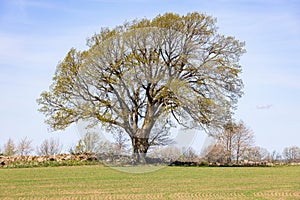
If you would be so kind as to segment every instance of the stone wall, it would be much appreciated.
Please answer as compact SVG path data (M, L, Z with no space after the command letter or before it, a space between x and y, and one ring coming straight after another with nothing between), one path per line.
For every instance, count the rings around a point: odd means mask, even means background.
M10 165L14 163L37 163L35 164L44 163L50 161L54 161L59 162L71 160L76 161L95 161L97 160L97 156L93 154L61 154L57 155L53 155L33 156L32 155L26 156L0 156L0 166L6 166Z

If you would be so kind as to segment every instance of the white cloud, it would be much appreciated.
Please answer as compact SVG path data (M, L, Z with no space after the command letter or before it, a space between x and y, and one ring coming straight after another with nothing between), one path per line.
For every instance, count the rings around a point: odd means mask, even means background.
M269 109L274 105L270 104L260 104L262 105L258 105L257 104L256 109L261 110L268 110Z

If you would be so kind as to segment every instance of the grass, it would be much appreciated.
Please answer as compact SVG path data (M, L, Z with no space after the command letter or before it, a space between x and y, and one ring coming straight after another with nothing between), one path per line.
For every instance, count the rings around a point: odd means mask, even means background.
M95 165L91 166L55 167L42 168L0 169L0 199L123 199L210 199L291 199L300 199L300 166L290 167L266 167L262 168L256 167L249 168L193 167L168 167L149 173L126 173L103 166Z

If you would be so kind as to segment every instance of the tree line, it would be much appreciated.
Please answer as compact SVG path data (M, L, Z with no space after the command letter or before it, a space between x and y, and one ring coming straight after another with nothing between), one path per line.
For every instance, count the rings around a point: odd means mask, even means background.
M128 151L128 139L124 137L122 133L117 133L113 135L114 142L107 141L103 141L99 134L92 132L88 132L83 135L83 137L78 140L76 145L70 146L67 152L63 152L63 144L57 139L52 138L43 140L41 144L34 147L33 141L27 137L23 137L22 139L17 142L10 138L4 143L2 147L0 145L0 155L7 156L16 156L39 155L56 155L61 153L80 154L95 154L104 153L117 154L121 154Z
M253 132L242 121L238 123L227 124L222 132L214 136L215 139L213 143L209 145L198 154L194 148L180 149L171 145L162 146L164 145L153 147L149 152L148 157L162 160L166 162L180 161L181 162L204 162L213 165L218 164L225 165L256 162L287 163L300 162L300 147L296 146L292 146L284 148L283 152L273 151L269 151L262 147L255 145ZM46 139L39 145L34 148L33 141L26 137L23 138L16 143L15 141L9 138L0 148L0 155L5 156L17 156L40 155L55 155L63 153L76 154L105 154L113 156L126 156L130 155L130 144L127 142L130 140L121 133L114 135L114 142L103 142L97 133L87 133L80 139L79 139L76 145L72 146L67 150L69 152L62 152L63 144L57 139L52 138Z
M268 163L300 163L300 147L296 145L284 148L282 152L279 152L275 150L269 152L266 148L255 145L255 136L252 130L242 121L238 122L232 121L225 124L222 131L211 135L213 142L212 142L198 154L197 154L195 150L191 148L181 150L171 146L157 148L150 154L154 154L156 157L169 158L169 160L178 160L184 162L204 162L211 165L237 165L261 163L261 162Z
M215 142L207 147L202 153L203 158L210 163L233 164L238 164L248 162L262 162L262 161L274 163L275 162L281 162L283 161L291 163L292 162L300 162L300 148L297 146L285 147L282 153L275 151L270 152L266 149L262 147L255 145L255 139L253 131L242 121L239 122L232 122L225 124L222 132L215 135Z
M2 148L0 146L0 154L6 156L14 156L16 155L23 156L35 154L40 155L53 155L61 153L62 151L63 146L58 139L50 138L51 139L46 139L39 145L35 148L34 149L33 141L27 137L24 137L16 143L13 139L9 138L4 144Z

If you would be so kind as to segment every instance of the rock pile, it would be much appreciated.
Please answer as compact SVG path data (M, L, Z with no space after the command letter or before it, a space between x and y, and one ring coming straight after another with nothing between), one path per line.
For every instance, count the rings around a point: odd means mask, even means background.
M26 156L0 156L0 166L6 166L10 165L14 163L36 163L34 164L44 163L49 161L60 162L71 160L76 161L95 161L97 160L97 156L93 154L60 154L58 155L53 155L33 156L32 155Z

